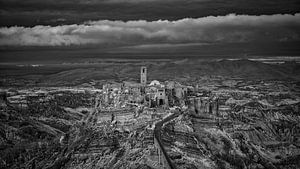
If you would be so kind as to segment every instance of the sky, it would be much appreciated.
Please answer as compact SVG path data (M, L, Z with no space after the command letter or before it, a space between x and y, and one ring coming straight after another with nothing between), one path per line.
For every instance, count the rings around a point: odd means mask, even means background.
M8 53L22 50L26 51L53 50L62 49L66 50L91 49L108 53L133 53L137 52L155 55L154 50L166 53L177 51L183 54L193 52L193 56L202 56L207 55L211 56L224 54L245 55L284 55L299 56L300 36L300 5L299 0L172 0L0 0L0 51L4 55Z

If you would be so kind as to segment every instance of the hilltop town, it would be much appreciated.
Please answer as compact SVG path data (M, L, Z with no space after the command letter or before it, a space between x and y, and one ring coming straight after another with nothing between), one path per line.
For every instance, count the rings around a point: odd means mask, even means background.
M87 85L66 87L3 88L1 92L0 113L1 118L0 129L1 133L0 137L1 153L0 168L146 168L229 168L247 168L251 169L270 168L299 168L300 146L299 86L297 83L274 80L265 81L261 80L254 81L241 78L233 78L218 76L203 76L199 79L192 82L177 81L173 79L157 80L150 80L147 66L142 66L137 73L140 79L121 81L105 81L98 85L95 81Z
M141 67L140 83L134 82L125 81L121 83L109 83L103 85L103 95L97 99L97 103L100 109L117 109L135 106L140 107L156 108L157 107L167 108L176 106L183 107L188 105L187 101L187 97L193 95L197 89L192 86L183 85L178 82L172 81L159 82L158 80L154 80L147 84L147 67ZM203 103L208 105L208 99L207 103Z

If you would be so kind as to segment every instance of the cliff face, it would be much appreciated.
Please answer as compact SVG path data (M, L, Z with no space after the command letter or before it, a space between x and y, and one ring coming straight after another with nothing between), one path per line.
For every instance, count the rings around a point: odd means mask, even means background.
M205 112L195 112L192 110L183 116L178 118L173 122L169 123L165 128L165 143L169 149L169 153L174 163L180 168L189 168L187 164L191 165L195 168L269 168L276 168L280 169L295 168L299 167L300 163L296 160L300 155L299 143L300 120L299 115L290 113L286 114L280 112L257 110L258 109L246 112L242 110L229 112L228 113L222 112L222 116Z

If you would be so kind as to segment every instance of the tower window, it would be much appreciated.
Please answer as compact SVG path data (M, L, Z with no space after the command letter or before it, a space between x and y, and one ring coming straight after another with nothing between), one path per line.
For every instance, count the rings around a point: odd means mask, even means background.
M145 69L143 69L142 72L145 73Z

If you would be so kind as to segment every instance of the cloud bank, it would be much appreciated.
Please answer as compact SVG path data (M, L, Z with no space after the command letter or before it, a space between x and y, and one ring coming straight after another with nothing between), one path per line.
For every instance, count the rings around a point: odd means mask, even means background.
M210 16L224 16L233 13L241 15L262 15L285 14L295 14L300 12L300 5L299 0L252 0L248 1L244 0L0 0L1 7L0 10L0 26L19 26L32 27L38 25L47 25L56 26L61 25L80 24L88 20L119 20L123 21L140 20L155 21L160 19L174 21L186 18L198 18Z
M171 43L171 44L194 43L217 43L240 42L278 42L282 41L287 42L294 42L300 40L300 13L294 15L288 14L264 15L257 16L247 15L238 15L232 14L224 16L213 16L198 18L189 18L173 21L164 20L152 21L151 22L142 20L124 22L120 21L101 20L99 21L87 22L84 24L78 24L58 26L10 27L4 27L0 28L0 46L59 46L95 44L100 45L113 45L117 46L128 45L155 44Z

